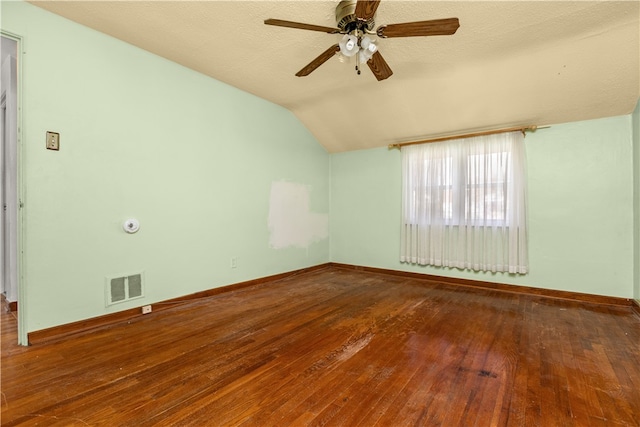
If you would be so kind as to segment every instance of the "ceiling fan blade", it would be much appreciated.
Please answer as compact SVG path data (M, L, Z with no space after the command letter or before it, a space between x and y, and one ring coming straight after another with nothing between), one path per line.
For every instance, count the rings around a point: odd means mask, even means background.
M340 29L336 28L315 25L277 19L268 19L264 21L265 24L270 25L300 29L323 32L331 34L340 33Z
M374 17L376 11L381 0L358 0L356 5L355 12L356 17L363 20L367 20Z
M298 72L296 76L300 77L308 75L329 59L334 56L336 52L340 51L340 48L338 44L335 44L321 54L312 61Z
M367 61L367 64L379 82L380 81L386 79L391 76L393 72L387 63L382 56L378 50L373 54L372 58Z
M458 18L447 18L449 19L444 19L424 21L404 23L381 26L377 31L377 35L384 38L393 37L433 36L438 35L451 35L455 33L460 26Z

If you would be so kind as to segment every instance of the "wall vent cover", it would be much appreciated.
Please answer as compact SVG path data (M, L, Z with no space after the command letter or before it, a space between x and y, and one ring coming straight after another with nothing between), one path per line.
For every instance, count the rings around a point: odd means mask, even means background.
M144 296L143 288L144 290L144 280L143 272L119 277L106 277L106 306L127 301L134 299L141 298Z

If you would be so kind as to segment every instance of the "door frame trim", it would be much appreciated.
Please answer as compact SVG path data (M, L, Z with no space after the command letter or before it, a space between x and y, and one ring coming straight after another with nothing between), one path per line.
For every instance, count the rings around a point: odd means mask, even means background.
M25 137L25 132L23 124L23 66L24 56L26 52L24 38L20 35L0 28L0 36L14 40L17 44L16 65L16 101L17 111L16 118L17 129L16 154L17 158L16 165L18 213L17 218L17 246L16 250L17 264L17 287L19 308L17 313L18 327L18 345L28 346L28 328L27 317L28 309L27 286L24 251L25 251L25 203L26 187L24 183L24 168L25 162L23 144Z

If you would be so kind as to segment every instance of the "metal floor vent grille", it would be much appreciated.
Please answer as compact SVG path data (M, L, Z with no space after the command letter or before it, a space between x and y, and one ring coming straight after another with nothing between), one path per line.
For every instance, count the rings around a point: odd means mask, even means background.
M143 297L143 276L141 272L137 274L112 278L107 278L107 284L106 295L107 305L110 305L127 301L134 299Z

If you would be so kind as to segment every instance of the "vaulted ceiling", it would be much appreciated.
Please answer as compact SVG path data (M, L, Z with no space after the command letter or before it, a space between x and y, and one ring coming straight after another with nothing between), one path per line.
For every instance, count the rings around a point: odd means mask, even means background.
M363 149L443 135L521 125L545 125L627 114L633 111L640 94L640 1L417 1L383 0L377 9L376 25L458 17L461 26L453 36L442 36L379 39L379 50L395 74L379 83L365 65L361 75L356 74L353 60L342 61L338 54L308 76L296 78L295 73L342 37L341 35L264 25L263 20L271 18L335 27L335 8L339 1L96 1L32 1L38 6L156 54L285 107L294 113L329 152Z

